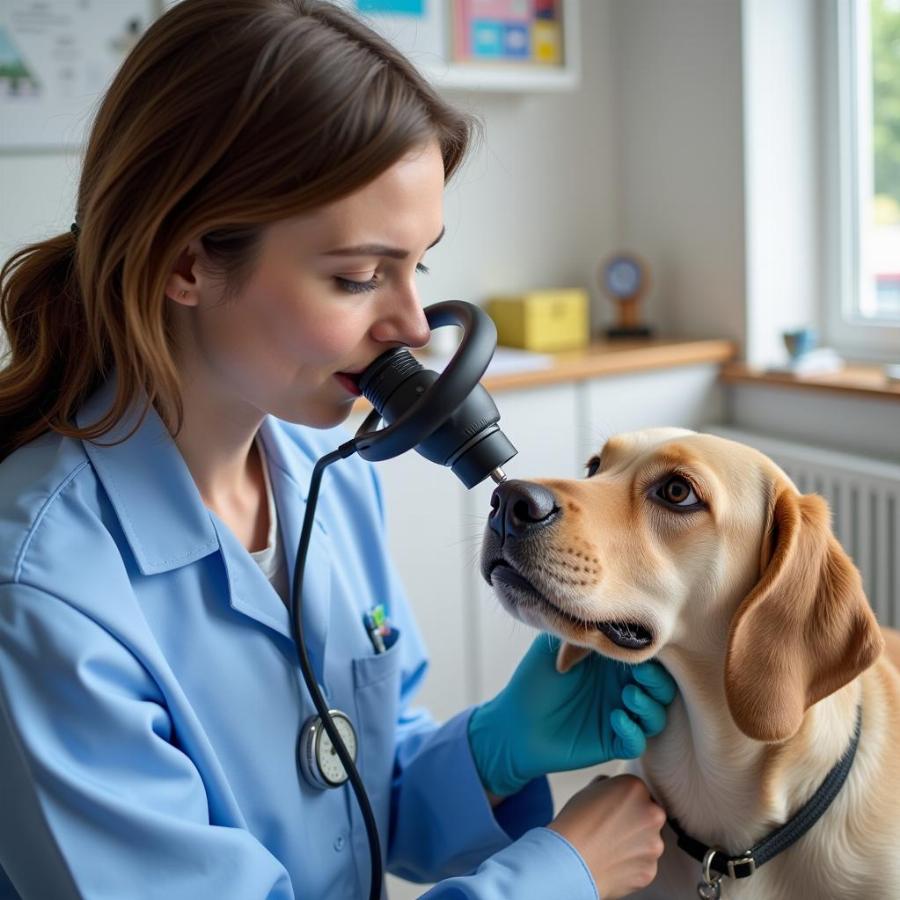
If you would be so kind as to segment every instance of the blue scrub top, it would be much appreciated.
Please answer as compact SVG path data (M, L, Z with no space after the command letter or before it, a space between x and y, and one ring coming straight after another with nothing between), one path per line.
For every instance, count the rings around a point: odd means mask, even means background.
M134 411L96 444L47 433L0 463L0 899L134 898L243 900L366 897L370 873L365 829L351 788L317 791L296 774L295 747L299 726L314 710L300 674L290 633L288 611L253 559L224 523L205 507L183 459L155 411L128 437L140 418ZM428 898L597 898L582 857L561 837L545 827L553 812L544 778L491 811L475 769L466 737L469 709L442 725L409 704L427 669L425 649L386 550L382 497L373 467L355 456L332 465L324 475L304 581L304 631L313 665L328 703L350 714L359 735L359 767L375 811L387 870L414 881L440 881ZM313 462L347 438L341 430L315 431L267 418L261 430L291 575ZM381 602L401 636L388 652L376 655L361 622L363 611ZM77 417L80 425L96 422L112 402L113 381L100 389Z

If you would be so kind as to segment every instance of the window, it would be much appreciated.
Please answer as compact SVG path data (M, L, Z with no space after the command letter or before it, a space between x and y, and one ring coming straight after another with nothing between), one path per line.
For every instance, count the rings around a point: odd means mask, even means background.
M826 330L829 341L847 352L900 357L900 0L833 0L831 21L826 23L824 112L826 159L826 259L831 261L827 282Z

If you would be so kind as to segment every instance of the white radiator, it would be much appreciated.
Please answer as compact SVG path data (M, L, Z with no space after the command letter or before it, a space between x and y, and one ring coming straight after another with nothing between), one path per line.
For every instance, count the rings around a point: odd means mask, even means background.
M708 432L752 446L769 456L789 475L802 493L820 493L828 502L832 511L834 532L861 572L866 593L880 623L900 628L900 471L900 465L889 463L723 427L710 427Z

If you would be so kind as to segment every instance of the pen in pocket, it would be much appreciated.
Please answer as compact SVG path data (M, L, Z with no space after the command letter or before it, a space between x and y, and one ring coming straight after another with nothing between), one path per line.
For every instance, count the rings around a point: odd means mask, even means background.
M384 640L385 634L390 633L390 627L387 623L383 605L378 604L369 611L363 614L363 622L370 640L376 654L384 653L387 648Z

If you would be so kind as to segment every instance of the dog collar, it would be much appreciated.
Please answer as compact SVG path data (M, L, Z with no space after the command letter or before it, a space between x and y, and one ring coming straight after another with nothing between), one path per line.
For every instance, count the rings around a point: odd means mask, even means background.
M859 743L862 719L862 709L860 704L857 711L855 731L852 740L840 759L830 771L816 792L793 817L741 855L731 856L723 849L710 846L688 835L674 817L668 817L667 822L678 837L678 846L703 865L703 878L709 887L717 889L719 880L726 875L734 880L751 876L756 869L792 845L810 829L826 811L841 789L852 766ZM717 891L707 896L719 896Z

